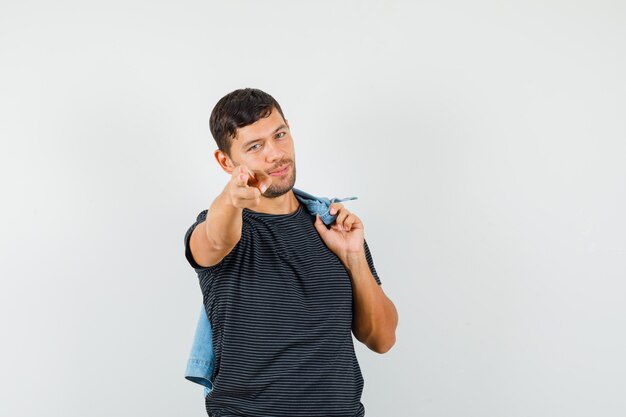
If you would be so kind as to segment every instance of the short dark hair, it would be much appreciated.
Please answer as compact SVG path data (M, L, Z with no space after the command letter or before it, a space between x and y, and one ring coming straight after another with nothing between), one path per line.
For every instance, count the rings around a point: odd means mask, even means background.
M233 91L220 99L212 110L209 121L209 127L212 135L219 149L225 153L230 157L230 152L233 140L236 136L237 129L252 124L262 118L268 117L275 107L284 120L285 118L279 103L270 95L258 89L250 88L245 88Z

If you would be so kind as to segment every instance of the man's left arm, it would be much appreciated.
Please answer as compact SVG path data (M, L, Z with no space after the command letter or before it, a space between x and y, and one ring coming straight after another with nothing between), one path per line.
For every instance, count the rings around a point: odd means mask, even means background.
M386 353L396 342L395 332L398 321L398 315L394 304L384 293L380 285L378 285L370 269L364 253L351 255L347 258L345 266L351 279L353 294L353 314L352 331L356 338L377 353Z
M398 322L398 314L394 304L384 293L372 273L365 254L364 229L362 222L355 214L351 213L340 203L333 203L331 207L330 214L337 214L336 222L328 229L318 217L314 225L325 243L340 259L351 278L353 297L353 312L352 331L356 338L370 349L378 353L385 353L395 344L396 338L395 333Z

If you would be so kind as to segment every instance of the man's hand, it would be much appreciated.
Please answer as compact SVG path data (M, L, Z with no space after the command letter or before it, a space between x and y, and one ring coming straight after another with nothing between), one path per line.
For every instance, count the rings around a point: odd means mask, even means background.
M364 242L364 226L360 219L354 214L349 211L340 203L333 203L330 207L330 213L333 215L337 213L337 217L329 230L319 217L320 216L316 216L315 227L327 247L336 254L339 258L346 266L355 261L365 259Z
M240 165L233 170L231 178L226 187L226 191L230 199L231 204L235 207L252 209L258 206L260 202L260 196L272 184L272 178L263 172L259 171L252 172L246 165Z

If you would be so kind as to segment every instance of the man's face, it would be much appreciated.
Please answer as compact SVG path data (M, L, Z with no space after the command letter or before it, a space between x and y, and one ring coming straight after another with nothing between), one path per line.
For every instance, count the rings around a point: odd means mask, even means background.
M262 118L250 125L237 129L237 136L232 141L230 153L232 162L237 166L243 164L253 171L262 171L271 177L272 183L262 195L268 198L274 198L284 194L291 190L295 184L296 174L294 145L288 124L276 109L273 109L268 117Z

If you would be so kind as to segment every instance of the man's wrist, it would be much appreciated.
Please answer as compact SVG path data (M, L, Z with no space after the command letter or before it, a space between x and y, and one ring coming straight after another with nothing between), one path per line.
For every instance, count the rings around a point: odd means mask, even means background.
M349 272L356 272L360 269L366 268L370 269L366 259L364 251L360 251L358 252L348 253L345 258L344 265Z

